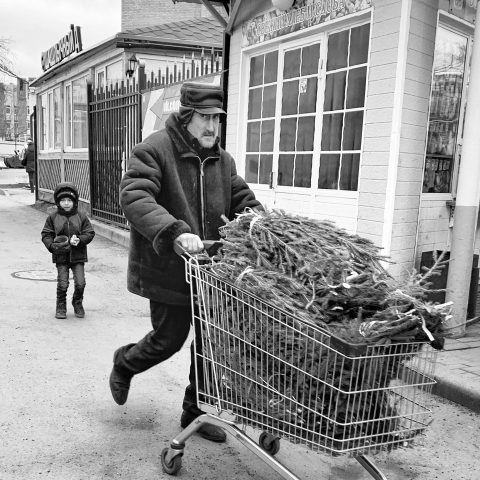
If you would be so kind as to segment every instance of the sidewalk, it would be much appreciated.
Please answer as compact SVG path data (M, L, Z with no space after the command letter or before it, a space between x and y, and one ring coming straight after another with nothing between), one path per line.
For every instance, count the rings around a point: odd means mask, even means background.
M438 357L435 376L437 383L434 388L434 394L464 406L480 414L480 319L472 321L467 325L465 337L457 339L446 338L444 350L438 352ZM9 186L0 185L0 195L5 193L12 196L17 201L46 212L50 205L42 202L35 203L33 194L22 188L13 189ZM122 230L97 221L92 220L96 233L122 246L128 247L128 232Z

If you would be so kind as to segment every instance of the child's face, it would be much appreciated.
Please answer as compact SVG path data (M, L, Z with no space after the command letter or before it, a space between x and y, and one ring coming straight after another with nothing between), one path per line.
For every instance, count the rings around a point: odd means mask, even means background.
M67 197L64 197L60 199L60 205L64 211L70 211L73 207L73 200Z

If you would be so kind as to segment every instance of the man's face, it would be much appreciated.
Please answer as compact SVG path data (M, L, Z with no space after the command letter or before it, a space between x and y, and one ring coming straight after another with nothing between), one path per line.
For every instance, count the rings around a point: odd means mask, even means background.
M218 136L219 120L219 114L202 114L195 111L190 121L187 126L187 130L197 139L203 148L212 148L215 144L216 137Z
M61 198L59 203L63 210L67 211L67 212L71 210L73 207L73 200L67 197L62 197L64 198Z

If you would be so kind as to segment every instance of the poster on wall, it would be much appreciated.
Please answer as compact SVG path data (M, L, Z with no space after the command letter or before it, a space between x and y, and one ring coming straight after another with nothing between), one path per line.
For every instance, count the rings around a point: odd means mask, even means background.
M183 83L175 84L142 93L142 140L154 132L160 130L165 127L165 122L171 113L178 111L180 106L180 90ZM192 79L192 81L208 83L212 83L216 85L220 85L220 74Z
M269 40L341 17L361 11L371 7L371 0L296 0L294 6L287 11L273 10L258 16L245 23L242 28L242 43L244 47Z

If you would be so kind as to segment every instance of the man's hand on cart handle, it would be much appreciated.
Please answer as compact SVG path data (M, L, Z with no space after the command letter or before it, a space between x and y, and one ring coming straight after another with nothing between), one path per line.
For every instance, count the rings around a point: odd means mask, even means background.
M185 254L190 255L195 255L201 253L205 253L211 257L215 255L220 247L222 246L222 242L215 240L202 240L196 235L187 233L189 234L183 234L178 237L175 240L173 244L174 252L181 256ZM200 250L197 249L199 243L195 242L195 250L193 251L188 249L189 247L183 242L177 241L184 236L189 236L193 237L200 242L201 246Z
M177 237L174 241L174 250L177 254L181 255L185 253L192 255L200 253L204 250L204 245L200 237L194 234L190 233L183 233Z

